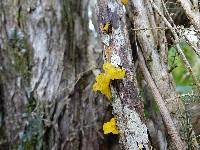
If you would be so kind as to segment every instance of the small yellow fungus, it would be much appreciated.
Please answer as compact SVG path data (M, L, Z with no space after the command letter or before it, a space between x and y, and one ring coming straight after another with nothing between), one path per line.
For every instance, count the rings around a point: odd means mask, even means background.
M110 78L104 73L99 73L101 74L97 75L96 80L96 82L93 86L93 91L101 91L101 93L105 95L110 99L111 97L111 93L109 85L110 83Z
M108 22L107 21L103 28L103 31L107 33L109 32L109 29L110 23Z
M123 5L127 5L128 4L128 0L121 0L121 1Z
M115 118L113 118L108 122L103 124L103 128L104 134L108 134L111 133L115 134L119 134L119 130L117 129L116 122Z
M103 65L103 71L104 69L105 73L100 73L96 78L96 82L93 86L93 91L99 91L110 99L112 97L110 89L110 81L116 79L122 79L125 75L125 70L114 66L110 63L106 63L104 64Z
M110 23L111 22L107 22L104 24L100 23L100 28L102 32L103 30L103 32L108 34L112 32L112 27Z
M122 79L125 75L125 70L120 68L116 67L110 63L105 63L104 65L103 63L103 68L104 70L111 80L118 79Z

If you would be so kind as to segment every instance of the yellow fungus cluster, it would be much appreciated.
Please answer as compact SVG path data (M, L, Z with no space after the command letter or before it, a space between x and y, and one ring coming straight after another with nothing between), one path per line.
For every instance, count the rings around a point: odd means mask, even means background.
M109 27L110 23L108 22L107 21L104 27L103 28L103 32L104 30L107 34L109 30Z
M119 130L117 129L116 122L115 118L112 118L109 122L105 123L104 122L103 128L104 134L108 134L111 133L115 134L119 134Z
M96 82L93 86L93 91L99 91L103 94L106 95L110 100L111 96L110 88L109 86L110 82L110 78L107 77L105 73L100 73L96 78Z
M121 1L123 5L127 5L128 4L128 0L121 0Z
M107 63L103 64L103 71L104 69L105 73L100 73L96 78L96 82L93 86L93 91L99 91L110 99L112 97L110 89L110 81L116 79L122 79L125 75L125 70L118 67L116 67L110 63Z
M100 29L105 33L109 34L110 22L106 22L103 26L102 22L100 25Z

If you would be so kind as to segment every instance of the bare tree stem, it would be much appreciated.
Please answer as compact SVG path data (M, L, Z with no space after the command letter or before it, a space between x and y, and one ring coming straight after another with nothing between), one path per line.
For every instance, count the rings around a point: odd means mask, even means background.
M172 140L173 140L174 144L178 150L182 150L186 149L184 144L180 137L180 136L176 129L169 112L166 107L161 95L158 90L147 68L145 64L145 60L144 60L142 52L138 49L137 50L139 62L140 67L144 75L145 79L150 87L154 96L155 99L158 105L162 116L168 131L169 135L170 135Z
M152 0L150 0L153 7L156 12L158 13L165 23L170 29L175 39L175 45L180 56L185 65L185 66L191 75L193 80L199 91L200 91L200 83L199 81L192 70L192 68L186 57L181 48L179 43L180 41L180 40L175 30L164 16L159 9Z
M197 46L196 46L189 40L187 36L184 36L188 44L192 47L194 51L198 56L200 59L200 51Z

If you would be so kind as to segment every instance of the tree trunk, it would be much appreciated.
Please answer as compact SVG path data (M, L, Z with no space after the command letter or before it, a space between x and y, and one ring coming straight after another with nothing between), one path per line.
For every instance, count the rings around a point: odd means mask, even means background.
M165 30L157 30L168 28L174 37L176 46L179 46L180 51L178 30L173 32L174 26L170 28L173 20L169 23L165 17L171 19L162 0L129 0L127 5L125 0L17 0L0 0L0 7L0 123L0 149L6 149L32 150L36 149L71 150L99 150L138 149L142 147L148 149L154 148L163 150L181 147L185 148L185 143L192 141L193 131L188 121L188 117L185 113L184 106L175 90L175 85L167 66L168 46L169 42ZM103 61L108 62L117 67L125 68L126 74L122 80L112 81L110 85L112 93L112 101L108 101L105 97L92 91L92 86L95 81L95 76L99 74ZM199 15L197 0L193 0L194 8L183 0L177 0L192 24L199 32L199 21L195 20ZM103 135L102 124L114 116L117 121L117 126L120 131L119 135ZM150 115L149 119L144 118L142 97L145 101L144 106ZM99 38L89 30L92 21L96 28ZM192 75L194 74L186 58L182 57L186 63L186 67ZM160 111L154 112L155 104L153 98L157 103ZM105 32L105 27L108 22L108 31ZM199 81L193 76L194 83ZM96 10L91 11L96 3ZM140 97L139 85L142 92Z
M128 150L132 149L135 150L139 148L139 145L148 150L150 146L147 128L145 122L143 110L143 105L139 93L136 77L136 71L135 66L133 62L133 58L127 27L126 23L125 12L123 8L123 4L119 1L107 0L99 0L97 4L97 10L96 8L98 27L98 33L100 37L103 44L104 50L104 56L105 62L108 62L112 64L116 67L121 67L125 68L126 74L122 81L117 81L113 84L112 88L112 92L113 100L112 98L113 113L117 120L117 124L120 131L120 141L122 149ZM111 29L106 32L102 29L102 26L106 26L107 23Z
M2 0L0 3L0 15L1 19L0 28L0 50L1 76L0 100L1 138L0 146L4 149L15 149L19 148L26 149L66 149L71 150L80 149L84 150L93 149L100 149L103 145L103 149L111 148L112 144L105 143L100 132L104 117L108 117L111 113L107 111L108 105L104 98L91 92L91 87L94 81L94 77L92 66L96 59L93 49L95 45L91 45L90 40L92 35L89 33L88 26L89 17L87 12L89 0L63 0L59 1L53 0L45 0L41 1L37 0Z
M162 97L165 101L165 103L177 128L183 139L186 135L185 136L185 131L182 130L186 128L185 119L185 114L184 110L185 110L183 103L178 97L175 89L175 85L172 77L168 70L167 63L168 47L167 38L166 40L165 30L161 29L161 30L155 28L165 28L165 23L160 15L156 12L152 6L151 2L147 0L143 1L144 0L136 0L138 1L131 0L130 4L128 8L129 17L132 24L132 35L136 37L135 39L136 47L140 49L143 53L147 66L156 85ZM167 134L165 130L159 113L153 112L152 105L152 97L151 99L147 93L146 98L147 102L151 107L148 109L151 114L150 120L147 125L150 130L153 140L154 145L160 149L174 149L171 144L167 144L171 142L166 142L167 139L169 139ZM163 8L165 5L159 0L152 1L156 4L162 14L167 13ZM152 133L157 133L153 135Z

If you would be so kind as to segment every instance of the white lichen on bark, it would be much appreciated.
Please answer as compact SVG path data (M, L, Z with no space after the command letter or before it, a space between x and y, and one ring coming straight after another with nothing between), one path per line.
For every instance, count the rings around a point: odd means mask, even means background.
M117 89L114 85L111 88L113 99L112 105L113 107L113 113L117 120L117 124L120 131L120 141L122 144L122 148L128 150L138 150L140 144L148 150L148 143L149 143L146 124L144 124L143 113L143 107L138 94L137 84L135 76L135 68L133 62L132 52L127 29L126 24L125 15L125 11L120 1L108 0L110 1L104 0L99 0L98 5L96 10L98 18L98 25L105 24L108 20L111 24L112 32L108 34L109 38L109 54L106 59L108 59L113 65L123 67L126 71L126 77L119 82L117 82ZM105 52L106 54L108 44L106 44L104 39L103 43L104 43ZM106 34L99 30L99 34L101 38Z
M121 131L120 134L121 142L126 144L124 145L125 149L130 150L138 150L138 146L141 144L148 150L148 139L147 128L145 124L141 121L140 117L137 112L133 109L128 108L128 106L123 106L121 100L114 91L115 90L112 90L114 97L115 95L114 100L112 104L113 108L113 111L116 116L117 120L117 125L120 131Z
M101 38L101 39L104 45L105 44L107 46L109 46L110 38L111 37L107 34L103 34Z
M121 59L118 54L113 52L113 54L111 56L111 64L112 64L117 67L121 65Z

